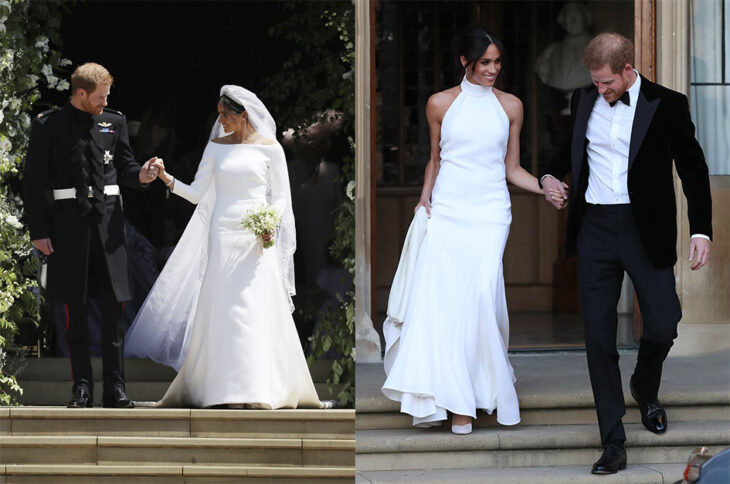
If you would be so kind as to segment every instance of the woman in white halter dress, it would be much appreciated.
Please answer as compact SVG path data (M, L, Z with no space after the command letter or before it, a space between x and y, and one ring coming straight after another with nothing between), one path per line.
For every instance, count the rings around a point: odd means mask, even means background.
M520 420L514 373L508 359L509 326L503 276L502 259L512 217L507 181L535 193L542 193L536 178L519 166L519 136L522 120L522 107L518 98L492 88L501 67L501 45L479 27L464 31L460 58L466 73L461 85L436 94L428 102L427 115L431 132L431 159L427 167L421 199L416 208L424 207L430 214L411 277L403 320L399 321L389 316L384 326L386 341L385 367L387 378L382 388L384 395L401 403L401 411L413 416L413 425L421 427L437 425L447 418L447 411L454 414L452 430L456 433L469 433L478 408L491 413L497 408L497 422L506 425L516 425Z
M174 193L198 205L194 216L127 335L128 355L151 358L174 367L179 373L157 406L202 408L221 405L270 409L320 406L292 317L290 296L293 292L293 255L295 238L287 169L282 147L275 140L275 125L268 112L255 95L238 86L223 86L218 108L220 116L191 185L186 185L165 172L163 161L156 162L162 179ZM260 240L239 226L246 211L268 203L283 215L282 226L276 235L275 248L264 248Z

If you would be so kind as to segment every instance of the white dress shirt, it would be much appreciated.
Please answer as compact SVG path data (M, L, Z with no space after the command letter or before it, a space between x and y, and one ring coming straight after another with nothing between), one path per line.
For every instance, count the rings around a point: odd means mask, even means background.
M587 153L589 169L588 185L585 196L587 202L593 204L609 205L630 203L627 184L629 153L632 128L641 81L637 73L636 80L628 90L630 101L629 106L619 101L612 107L600 94L597 98L587 125L586 136L588 140Z

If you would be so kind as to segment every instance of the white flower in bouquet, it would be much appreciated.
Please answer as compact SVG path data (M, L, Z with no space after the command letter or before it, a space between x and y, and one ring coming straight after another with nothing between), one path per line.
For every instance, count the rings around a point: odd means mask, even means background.
M269 234L273 237L267 241L262 240L264 248L271 248L275 243L273 236L274 232L281 221L281 216L276 209L266 204L263 204L256 208L248 210L241 223L241 227L252 232L257 237L261 237L265 234Z

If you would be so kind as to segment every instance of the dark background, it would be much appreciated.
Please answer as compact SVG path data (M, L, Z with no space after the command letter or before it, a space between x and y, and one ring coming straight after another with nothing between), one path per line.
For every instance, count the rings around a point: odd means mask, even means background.
M278 72L282 62L290 56L294 47L281 39L271 39L268 29L289 15L280 1L220 1L175 2L171 1L92 1L69 4L62 20L62 54L73 62L68 77L77 65L90 61L99 63L107 68L115 79L109 100L109 107L123 112L129 120L140 120L148 108L168 107L175 113L177 135L184 152L207 140L207 122L215 110L220 87L225 84L239 84L257 93L262 90L266 77ZM69 94L65 91L48 97L57 105L63 104Z

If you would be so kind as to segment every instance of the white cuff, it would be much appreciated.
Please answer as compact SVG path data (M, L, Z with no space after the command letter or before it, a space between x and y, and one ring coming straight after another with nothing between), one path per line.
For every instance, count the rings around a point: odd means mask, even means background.
M710 239L710 237L706 235L702 234L693 234L692 236L691 234L691 239L697 238L701 238L705 239L709 241Z

